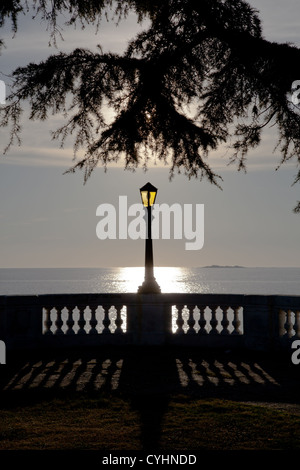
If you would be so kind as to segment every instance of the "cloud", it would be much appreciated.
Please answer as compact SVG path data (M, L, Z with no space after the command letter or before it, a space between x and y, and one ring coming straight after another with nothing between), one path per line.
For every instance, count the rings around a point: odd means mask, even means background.
M1 37L4 41L6 47L2 50L1 63L1 70L5 73L9 73L15 68L19 66L24 66L31 62L37 62L45 59L50 55L55 54L60 51L69 53L78 47L97 51L97 45L101 45L104 51L108 51L119 53L124 51L129 41L135 34L143 29L143 25L137 23L137 17L134 12L130 12L125 20L124 20L117 26L113 20L108 22L103 18L98 32L95 25L87 25L83 30L80 25L65 26L67 18L63 17L58 17L58 24L62 31L62 39L58 33L56 46L52 43L49 47L50 34L50 30L47 31L47 23L37 18L33 21L31 13L19 18L17 34L16 32L15 36L11 30L11 26L8 22L1 30Z
M17 153L9 154L5 156L0 158L0 164L4 164L24 166L51 166L62 167L67 170L72 164L72 150L68 149L63 149L26 147L21 146Z

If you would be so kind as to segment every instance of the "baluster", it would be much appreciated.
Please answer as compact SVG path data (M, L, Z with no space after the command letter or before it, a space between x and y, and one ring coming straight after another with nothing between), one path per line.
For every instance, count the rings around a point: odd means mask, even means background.
M111 334L109 327L111 323L109 316L109 311L111 307L110 305L103 305L104 313L104 317L103 322L104 328L102 332L102 334Z
M73 307L67 307L68 313L68 318L66 323L68 327L68 329L66 333L67 335L71 335L75 334L74 330L73 329L74 324L73 315Z
M79 312L79 317L78 324L79 326L78 335L85 335L86 333L85 328L84 328L86 324L85 317L84 319L84 314L85 306L78 306Z
M55 323L56 327L57 327L55 331L55 335L63 335L64 333L62 330L63 323L62 318L62 308L60 307L56 307L57 315Z
M184 306L182 305L176 305L177 311L178 313L176 322L177 326L176 334L180 335L184 334L183 326L184 322L182 315L182 311Z
M228 335L230 334L228 328L229 324L229 320L228 319L227 314L229 307L230 306L224 306L222 307L221 308L223 313L223 317L221 323L221 324L223 327L222 332L221 330L221 335Z
M199 312L200 310L200 315L198 323L199 323L200 328L198 332L198 334L203 335L207 335L208 333L206 327L205 311L206 307L204 306L198 306Z
M299 310L295 312L295 320L294 327L295 333L294 337L295 339L300 338L300 312Z
M45 320L44 322L45 330L44 334L47 335L53 335L53 333L51 330L52 323L51 318L51 308L47 307L45 307Z
M216 312L217 306L212 306L210 307L211 311L211 317L210 324L212 328L211 329L209 333L209 334L214 335L219 334L218 329L217 331L218 321L216 317Z
M292 325L291 314L291 310L287 310L286 315L286 321L284 325L284 327L286 331L286 335L289 339L292 336L293 324Z
M121 311L123 307L124 306L116 306L116 315L115 326L116 324L115 334L121 334L123 333L122 326L123 321L121 317Z
M233 311L234 317L232 323L234 329L231 334L234 335L240 335L241 333L240 328L239 330L240 325L241 321L240 323L239 314L240 306L236 307L231 307Z
M187 332L187 334L196 334L196 332L194 328L195 322L196 324L194 317L194 305L187 305L187 307L189 311L189 315L188 322L189 328Z
M127 315L127 306L123 306L121 312L122 327L122 332L125 333L127 332L127 320L128 322Z
M97 306L90 306L91 313L91 317L90 322L89 321L91 327L89 331L89 334L98 334L97 328L96 327L98 323L97 319L96 318L96 314Z

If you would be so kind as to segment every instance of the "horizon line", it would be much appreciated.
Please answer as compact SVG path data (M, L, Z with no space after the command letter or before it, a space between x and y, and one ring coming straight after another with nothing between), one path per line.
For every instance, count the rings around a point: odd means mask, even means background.
M112 269L117 268L115 269L122 268L144 268L144 265L136 266L131 266L126 265L122 266L62 266L58 267L52 266L49 267L45 266L15 267L11 266L0 267L0 269ZM196 266L184 266L176 265L178 266L170 265L158 266L154 266L154 268L177 268L190 269L194 268L198 269L205 268L271 268L293 268L300 269L300 266L255 266L233 265L220 265L212 264L214 265Z

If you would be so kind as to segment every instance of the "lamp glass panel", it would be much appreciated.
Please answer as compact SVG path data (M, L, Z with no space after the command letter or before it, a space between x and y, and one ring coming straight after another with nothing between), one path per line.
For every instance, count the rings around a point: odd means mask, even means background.
M148 193L149 195L149 205L151 206L154 204L156 196L156 192L142 191L141 192L141 196L143 205L146 207L148 207Z
M149 203L151 207L154 203L156 196L156 192L150 192Z
M148 206L148 191L141 191L141 196L143 205L146 207Z

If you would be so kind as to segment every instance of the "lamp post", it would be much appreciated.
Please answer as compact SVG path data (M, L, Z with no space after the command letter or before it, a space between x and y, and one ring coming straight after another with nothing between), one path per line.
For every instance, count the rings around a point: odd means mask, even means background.
M140 191L142 202L145 208L147 208L147 235L145 249L145 276L143 284L139 287L138 292L144 294L160 293L161 290L155 279L154 275L153 264L153 253L152 240L151 225L152 221L151 216L151 208L155 201L157 193L157 189L149 182L141 188L140 187Z

